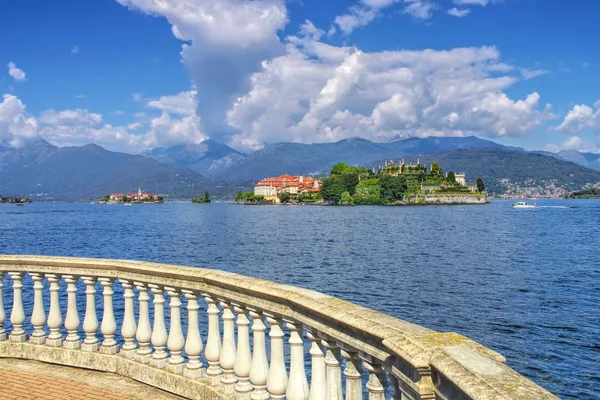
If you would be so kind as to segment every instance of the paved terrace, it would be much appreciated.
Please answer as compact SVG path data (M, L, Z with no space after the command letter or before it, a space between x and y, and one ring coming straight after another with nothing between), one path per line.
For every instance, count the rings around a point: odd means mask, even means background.
M396 399L550 400L556 397L505 365L503 356L459 334L437 332L313 291L220 271L132 261L28 256L0 256L0 284L5 283L4 298L10 318L6 321L5 305L0 301L0 392L1 398L47 398L58 393L61 398L96 398L111 399L146 398L222 399L357 400L367 397L371 400ZM25 397L34 394L48 397Z

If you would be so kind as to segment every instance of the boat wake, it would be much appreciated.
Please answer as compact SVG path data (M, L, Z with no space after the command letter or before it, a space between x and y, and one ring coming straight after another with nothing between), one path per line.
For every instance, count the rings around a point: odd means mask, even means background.
M565 209L570 207L567 206L537 206L537 208L554 208Z

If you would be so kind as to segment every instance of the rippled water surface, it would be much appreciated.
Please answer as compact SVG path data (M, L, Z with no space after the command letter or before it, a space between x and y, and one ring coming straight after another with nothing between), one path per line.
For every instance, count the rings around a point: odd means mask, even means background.
M307 207L242 206L223 204L200 205L172 203L128 206L70 203L13 205L0 203L0 253L58 255L134 259L221 269L318 290L441 331L456 331L504 354L509 365L561 397L576 399L597 399L600 391L600 200L545 200L536 210L511 209L512 202L496 201L484 206L400 207Z

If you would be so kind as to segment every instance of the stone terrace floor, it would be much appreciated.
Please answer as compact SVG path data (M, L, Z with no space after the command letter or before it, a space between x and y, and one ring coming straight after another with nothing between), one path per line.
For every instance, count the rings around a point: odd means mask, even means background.
M74 400L78 399L101 400L182 400L182 398L115 374L61 366L32 361L0 358L0 400L23 400L27 399L46 400Z

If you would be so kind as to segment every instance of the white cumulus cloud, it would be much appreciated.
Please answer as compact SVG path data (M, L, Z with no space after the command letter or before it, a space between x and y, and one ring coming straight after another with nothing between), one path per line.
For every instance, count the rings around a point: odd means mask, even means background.
M580 132L586 129L589 129L596 132L600 132L600 100L594 103L595 110L591 107L584 104L574 106L572 110L570 110L563 120L562 123L554 128L555 131L572 134Z
M15 63L11 61L7 66L9 75L13 78L15 82L19 82L24 81L26 80L26 76L25 72L21 69L17 67Z
M31 140L37 138L38 124L36 119L27 115L25 105L15 96L8 94L4 94L0 103L0 145L6 145L12 147L20 147Z
M504 91L519 81L521 77L509 74L513 69L500 62L500 53L495 47L461 48L445 51L389 51L366 53L352 47L338 47L325 44L310 37L300 35L289 38L286 54L263 63L263 69L251 77L251 89L246 95L240 96L228 112L228 123L239 132L232 138L230 145L242 149L255 149L266 143L284 141L311 142L332 141L355 136L361 136L376 140L386 140L398 135L402 137L439 135L517 136L525 134L552 117L551 109L540 106L540 95L535 92L522 99L511 99Z
M447 11L447 14L460 18L467 16L472 11L469 9L459 9L455 7L453 7Z
M239 94L248 89L249 77L252 73L259 71L263 61L283 53L286 49L279 39L278 34L286 25L288 18L284 0L211 0L116 0L123 5L150 15L165 17L171 25L173 34L178 38L190 43L183 44L181 54L194 85L197 89L198 106L204 129L209 130L215 138L227 139L231 134L224 123L226 110Z

